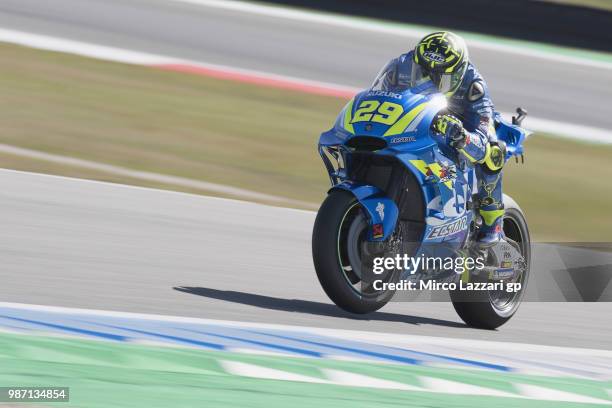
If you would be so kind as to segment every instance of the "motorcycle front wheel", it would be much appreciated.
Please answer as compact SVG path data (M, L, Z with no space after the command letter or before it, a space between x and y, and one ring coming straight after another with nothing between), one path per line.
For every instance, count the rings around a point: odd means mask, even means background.
M320 207L315 221L312 238L312 252L314 264L318 279L325 292L334 303L345 311L358 314L364 314L376 311L389 302L394 295L394 291L376 289L368 276L373 276L366 270L374 256L384 256L384 243L367 241L369 226L367 217L362 207L351 193L341 190L336 190L331 192ZM396 282L399 278L399 271L390 271L375 278L387 282Z

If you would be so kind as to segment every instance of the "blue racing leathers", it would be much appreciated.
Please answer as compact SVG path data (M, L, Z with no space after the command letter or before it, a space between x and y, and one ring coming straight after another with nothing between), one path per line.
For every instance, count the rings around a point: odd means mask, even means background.
M454 147L471 163L475 166L478 183L477 203L483 221L478 240L484 243L496 242L502 235L502 223L504 212L502 193L502 168L505 161L505 148L502 142L498 144L494 126L494 105L489 93L485 80L473 64L468 63L467 69L462 81L454 91L446 94L448 102L448 114L460 119L462 130L461 142L457 144L447 139L450 145ZM401 61L411 61L414 53L410 52L400 57Z
M463 123L465 131L465 145L459 150L469 161L475 165L478 182L478 192L479 210L483 220L479 240L487 241L496 240L502 232L502 223L504 212L502 193L502 168L505 160L503 147L498 145L493 121L494 111L494 105L489 93L486 83L473 64L469 63L463 81L452 95L447 95L449 111L459 117Z

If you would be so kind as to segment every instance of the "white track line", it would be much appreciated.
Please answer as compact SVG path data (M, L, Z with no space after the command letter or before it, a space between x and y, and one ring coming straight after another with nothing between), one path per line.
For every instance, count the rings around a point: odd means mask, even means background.
M410 391L426 391L424 388L418 387L394 381L386 380L355 373L339 370L323 368L321 370L326 377L333 383L339 385L362 387L367 387L381 389L392 389Z
M146 65L172 63L179 61L178 59L147 53L106 46L83 42L62 38L36 34L21 31L6 29L0 29L0 41L11 43L33 48L66 53L104 60L131 64Z
M561 122L552 120L527 116L524 123L526 127L532 130L550 134L568 139L583 141L602 144L612 144L612 130ZM501 112L504 117L509 118L514 115L506 112Z
M46 312L62 314L85 315L156 321L196 324L209 324L240 328L268 329L277 330L288 330L349 339L384 345L398 346L412 344L426 343L449 350L459 347L472 350L487 350L494 346L497 350L542 353L554 353L584 357L612 358L612 350L578 348L518 343L480 340L386 333L339 329L330 329L307 326L299 326L270 323L240 322L236 321L165 315L91 309L17 303L11 302L0 302L0 308L6 308Z
M513 373L527 375L541 375L553 377L583 378L598 381L610 379L608 368L601 368L612 360L612 351L604 350L575 348L494 341L386 333L275 324L271 323L258 323L146 314L125 312L69 308L63 307L34 305L2 302L0 306L0 311L12 314L24 312L43 312L55 315L53 319L62 319L62 315L66 315L70 319L80 316L87 319L104 318L118 318L124 320L140 320L162 324L173 323L199 325L211 325L242 330L268 330L290 332L297 336L305 335L310 336L314 335L329 338L345 339L387 347L408 348L417 352L439 354L441 349L449 357L498 364L509 367ZM582 361L580 369L574 369L574 363ZM553 371L543 372L541 367L548 367ZM333 353L324 357L334 360ZM231 351L237 352L241 347L237 347ZM362 359L349 359L353 361L365 361ZM476 366L470 369L479 370Z
M437 378L431 377L420 376L419 381L429 390L436 392L461 395L459 394L465 394L485 396L508 397L519 397L517 395L490 388L486 388L470 384Z
M217 360L226 373L233 375L261 379L335 385L354 387L399 390L411 392L421 392L439 394L470 395L509 398L599 404L608 404L612 402L587 396L544 387L524 384L513 384L518 393L512 393L466 383L439 378L423 376L419 376L418 380L424 388L345 371L324 368L320 370L327 379L323 379L304 375L282 370L269 368L261 365L228 360Z
M608 401L587 396L549 388L527 384L519 384L515 383L514 386L521 394L527 398L541 400L571 402L580 403L601 404L612 405L612 401Z
M224 185L186 178L130 169L101 163L27 149L4 144L0 144L0 152L8 154L56 163L71 166L93 170L115 175L127 177L153 182L201 190L216 193L230 195L241 199L261 201L289 205L298 205L302 207L312 208L316 207L314 204L291 199Z
M318 378L306 376L298 374L257 365L235 361L225 360L220 360L219 362L225 371L233 375L242 376L253 378L276 380L292 381L312 383L318 383L329 384L330 382L326 380Z
M236 75L244 75L276 81L292 82L314 87L328 88L349 93L355 93L359 90L356 88L337 84L282 75L253 70L195 61L167 56L84 42L64 38L54 37L14 30L0 28L0 42L11 43L33 48L66 53L103 60L136 65L157 66L175 64L181 64L201 68L227 72Z
M392 23L370 19L352 17L336 14L288 8L280 6L260 4L242 1L214 0L167 0L173 2L186 3L206 7L265 16L318 24L322 24L351 29L419 39L437 28L431 27L412 27L408 24ZM517 46L498 41L493 37L489 40L468 38L469 46L473 47L552 61L605 69L612 69L612 62L568 55L568 50L560 47L550 46L551 51L532 48L540 44L521 41Z

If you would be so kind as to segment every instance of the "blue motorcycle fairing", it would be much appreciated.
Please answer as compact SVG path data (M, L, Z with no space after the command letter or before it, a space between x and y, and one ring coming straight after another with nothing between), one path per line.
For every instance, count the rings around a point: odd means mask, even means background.
M330 143L334 140L346 143L354 137L375 137L385 141L388 146L399 148L406 143L410 145L410 150L432 144L431 133L429 127L435 115L447 106L447 102L444 96L434 93L414 93L409 89L401 93L393 93L367 90L359 93L346 105L338 117L331 131L335 132L335 138L327 137L324 143ZM403 110L401 118L395 122L384 122L388 117L388 113L382 114L372 108L386 105L400 105ZM357 121L347 120L355 117L356 115L362 118ZM377 115L382 120L375 120ZM370 120L363 120L369 116ZM404 123L403 119L408 119Z
M517 125L515 125L503 118L499 112L495 112L494 121L496 125L496 134L498 139L504 141L506 144L506 161L513 156L523 155L523 143L525 140L531 133Z
M394 156L403 163L417 179L422 191L426 210L425 215L426 230L423 239L433 242L456 241L462 241L473 218L472 212L468 210L467 205L471 198L471 192L476 190L476 181L473 167L459 165L445 154L435 143L434 146L417 151L400 153ZM456 225L457 222L467 227L460 230L450 230L449 226Z
M334 146L342 144L345 142L348 136L341 131L337 130L335 127L329 130L322 133L319 140L319 146Z
M425 211L423 243L447 242L456 247L462 245L469 233L471 224L475 217L468 205L477 189L474 168L460 155L445 144L442 136L438 135L431 130L431 124L438 113L447 107L444 95L432 92L431 86L426 85L420 89L407 89L397 93L384 91L365 90L357 94L344 108L337 118L334 127L320 136L319 150L332 179L332 189L340 189L351 191L366 210L371 227L382 224L382 234L374 234L371 229L370 240L379 241L386 240L395 229L399 211L397 204L380 189L357 180L349 180L352 155L357 152L361 142L371 143L366 150L377 156L390 156L399 161L402 167L414 176L420 189ZM507 158L522 153L522 144L528 133L523 129L504 120L497 112L495 120L498 137L507 144ZM401 115L391 120L385 120L392 115L381 107L401 105ZM339 160L341 169L334 169L324 153L328 149L334 149L332 156ZM384 218L379 215L377 207L384 206Z
M415 177L421 187L426 211L424 240L428 242L446 242L451 241L459 245L466 238L468 228L473 219L473 213L468 210L466 205L475 180L473 169L468 167L465 171L458 171L456 176L447 182L434 174L427 176L417 167L419 163L428 164L440 163L452 166L451 161L435 149L427 149L423 151L399 154L395 156ZM351 192L366 210L371 228L367 239L373 241L384 241L394 231L399 212L396 203L377 187L348 180L334 186L329 190L340 189ZM382 234L374 234L375 224L382 224L383 229ZM382 207L385 215L382 219L377 209Z
M395 229L399 213L398 207L394 201L386 196L381 190L373 186L347 181L336 185L330 189L330 192L334 190L343 190L352 193L366 211L368 216L368 222L370 226L368 230L368 241L385 241Z

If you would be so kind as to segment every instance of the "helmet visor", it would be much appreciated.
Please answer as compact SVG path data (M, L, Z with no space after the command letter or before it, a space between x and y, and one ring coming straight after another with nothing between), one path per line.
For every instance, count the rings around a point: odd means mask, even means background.
M454 93L459 87L465 75L467 68L467 64L463 64L459 69L452 73L432 74L432 80L436 85L438 87L439 91L446 94L450 93Z

